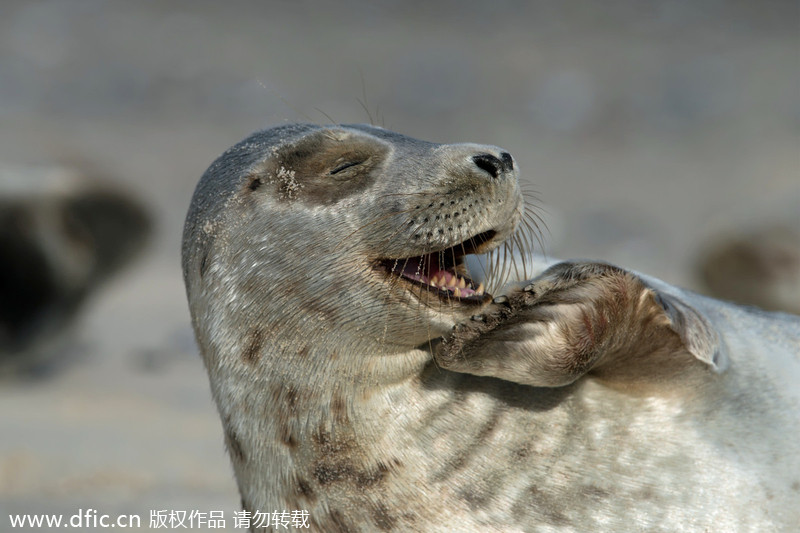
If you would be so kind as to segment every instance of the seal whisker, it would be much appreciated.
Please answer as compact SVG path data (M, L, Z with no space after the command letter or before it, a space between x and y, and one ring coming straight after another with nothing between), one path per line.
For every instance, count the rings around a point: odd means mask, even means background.
M358 232L374 224L393 217L404 214L414 211L414 208L402 211L389 213L389 214L379 217L361 226L354 230L338 242L334 248L334 251L338 251L338 247L344 242Z
M517 279L526 279L529 277L527 259L527 251L523 243L521 243L519 233L515 231L515 234L511 236L510 241L512 244L512 258L516 255L513 253L519 249L522 266L522 274L520 275L517 261L513 261L514 271Z
M405 229L403 225L399 224L393 233L386 238L384 242L389 244L395 235L396 235ZM416 223L416 228L411 232L412 234L420 229L424 226L425 222ZM410 245L411 243L412 236L408 234L407 239L405 244ZM413 218L409 223L414 221Z
M545 221L539 212L546 212L546 209L541 205L541 201L535 196L523 194L524 201L523 205L523 209L527 216L532 220L538 222L537 227L540 223L544 229L549 231L549 230Z
M374 126L375 122L370 111L369 111L367 103L367 97L366 84L363 72L359 68L359 73L361 85L363 100L356 98L362 108L367 114L370 124Z
M523 205L523 210L520 222L527 231L525 232L529 239L534 238L543 252L545 247L543 242L544 232L550 233L548 226L539 213L540 207L534 207L527 204ZM530 240L531 249L535 248Z
M546 223L540 214L538 210L530 206L525 206L524 211L524 215L526 219L530 221L536 228L537 234L541 234L543 229L549 233L549 229Z
M512 271L514 271L516 267L516 262L513 255L513 242L509 239L502 244L503 249L504 263L504 271L503 282L505 283L511 276Z
M318 107L313 108L324 116L333 124L338 127L341 127L341 125L338 121L334 120L331 116ZM323 134L327 135L331 134L329 130L325 129L324 131L323 129ZM339 139L335 137L328 137L334 140L338 141Z

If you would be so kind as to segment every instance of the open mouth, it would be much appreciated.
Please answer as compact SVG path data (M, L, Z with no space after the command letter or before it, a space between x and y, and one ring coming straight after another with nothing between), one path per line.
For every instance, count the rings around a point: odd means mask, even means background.
M491 300L492 296L486 292L482 283L475 283L466 275L465 256L477 252L497 235L495 231L491 230L480 234L452 247L419 256L397 259L386 259L378 261L378 268L383 271L395 282L407 283L418 291L426 291L435 295L449 303L457 302L471 304L481 304Z

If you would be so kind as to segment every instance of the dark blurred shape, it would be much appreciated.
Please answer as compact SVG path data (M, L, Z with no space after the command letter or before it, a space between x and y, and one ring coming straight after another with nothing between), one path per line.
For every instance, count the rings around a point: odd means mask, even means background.
M782 225L765 227L731 238L722 240L701 258L699 265L700 277L712 296L744 304L757 306L767 310L782 311L800 314L800 230Z
M77 172L61 167L0 167L0 369L2 373L39 370L57 350L59 341L78 312L93 292L141 251L151 230L151 219L145 208L131 193L104 181L87 179Z

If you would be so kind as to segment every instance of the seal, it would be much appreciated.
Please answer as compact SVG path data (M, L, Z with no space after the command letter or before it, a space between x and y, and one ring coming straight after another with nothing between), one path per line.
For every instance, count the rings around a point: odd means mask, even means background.
M0 274L0 377L36 376L52 372L55 363L63 364L62 348L67 342L71 326L81 310L107 279L115 275L145 248L153 225L149 211L134 194L111 180L96 177L87 169L66 166L34 165L0 166Z
M245 510L254 513L306 511L312 531L623 531L787 530L800 521L800 392L800 318L764 313L702 297L628 270L596 262L555 263L533 279L523 272L503 295L490 295L510 270L513 253L528 251L530 239L515 159L499 147L470 144L435 144L367 125L327 126L292 124L257 132L225 152L210 166L198 184L184 228L183 269L192 319ZM468 255L494 253L497 261L468 261ZM270 531L270 524L252 522L254 531Z
M707 244L697 263L699 277L708 293L714 297L748 305L755 305L764 309L800 314L800 207L797 213L786 217L786 222L741 230L733 235L722 236ZM796 221L793 227L790 221Z

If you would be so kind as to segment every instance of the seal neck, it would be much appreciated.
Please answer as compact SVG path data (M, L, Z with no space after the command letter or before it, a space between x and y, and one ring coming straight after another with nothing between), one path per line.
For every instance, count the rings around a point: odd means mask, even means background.
M285 331L265 340L257 365L251 370L272 380L279 379L314 388L347 390L355 387L366 391L401 384L417 378L423 370L433 359L427 347L411 348L366 340L350 332L345 335L340 331L332 331L326 327L320 327L311 335L287 335ZM346 338L350 341L345 345L338 341Z

